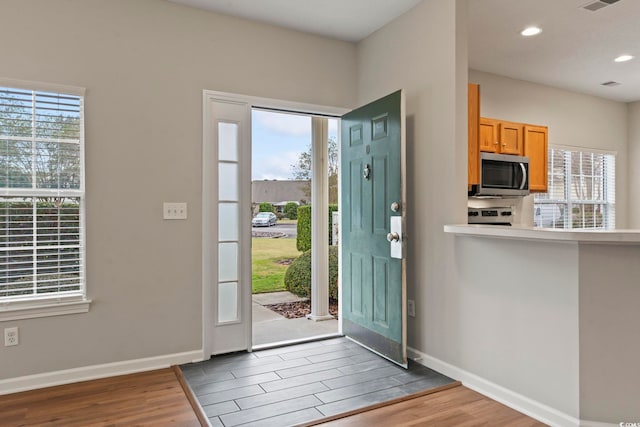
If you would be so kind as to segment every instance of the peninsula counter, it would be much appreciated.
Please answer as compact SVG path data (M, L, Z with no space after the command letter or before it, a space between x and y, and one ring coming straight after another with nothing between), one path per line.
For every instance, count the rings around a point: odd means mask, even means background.
M456 321L463 354L456 360L460 367L522 397L522 402L528 402L558 416L548 417L557 425L591 425L601 423L640 422L640 230L574 231L481 225L445 225L444 232L454 234L455 274L462 315Z

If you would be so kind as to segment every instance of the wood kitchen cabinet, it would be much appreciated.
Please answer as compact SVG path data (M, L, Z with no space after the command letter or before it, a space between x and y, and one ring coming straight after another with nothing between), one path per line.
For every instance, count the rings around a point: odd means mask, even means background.
M524 155L529 157L529 186L531 192L547 192L548 186L548 128L544 126L524 125L523 133L524 135Z
M468 88L468 185L470 190L472 185L476 185L479 184L479 133L480 111L480 103L479 84L468 83Z
M529 157L529 176L530 192L546 192L548 188L548 178L547 174L548 162L548 128L544 126L519 123L496 119L480 117L480 88L478 84L468 83L468 187L479 184L480 152L489 152L525 156Z
M523 124L481 117L479 125L479 150L485 152L518 155L524 155L524 138L523 134L524 128Z

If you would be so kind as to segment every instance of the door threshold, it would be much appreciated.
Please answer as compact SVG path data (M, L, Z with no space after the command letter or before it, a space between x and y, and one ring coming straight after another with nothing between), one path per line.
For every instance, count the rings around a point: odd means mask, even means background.
M287 340L264 344L256 345L252 347L251 351L257 351L270 349L305 343L325 340L335 338L344 337L344 335L339 333L330 333L332 334L327 334L304 338L292 340Z

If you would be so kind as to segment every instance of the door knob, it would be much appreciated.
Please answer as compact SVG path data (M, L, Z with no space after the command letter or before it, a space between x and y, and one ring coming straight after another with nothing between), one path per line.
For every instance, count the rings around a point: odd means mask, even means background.
M399 234L396 232L391 232L387 234L387 238L388 242L398 242L400 238Z

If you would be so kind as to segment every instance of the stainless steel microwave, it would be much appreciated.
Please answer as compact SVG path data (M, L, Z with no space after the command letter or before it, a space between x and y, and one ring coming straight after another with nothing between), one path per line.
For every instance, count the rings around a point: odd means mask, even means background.
M529 157L488 153L480 153L480 157L479 178L480 184L472 187L471 195L476 196L524 196L529 195Z

